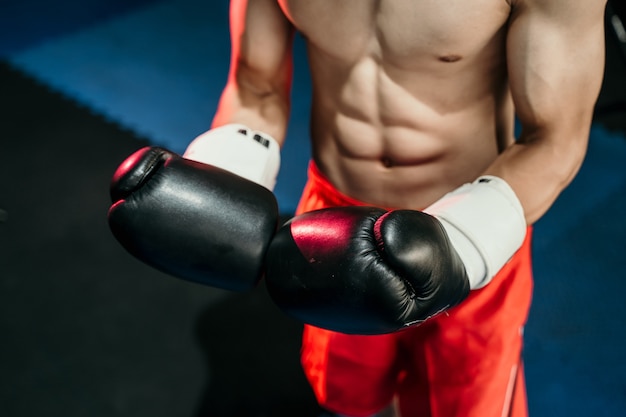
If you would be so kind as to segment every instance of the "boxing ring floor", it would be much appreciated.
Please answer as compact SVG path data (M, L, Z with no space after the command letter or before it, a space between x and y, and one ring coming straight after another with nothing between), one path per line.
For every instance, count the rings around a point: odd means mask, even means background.
M158 144L179 151L209 124L228 65L227 2L133 0L135 1L47 2L28 1L0 4L0 77L0 325L0 414L10 416L53 415L76 416L317 416L318 410L298 366L300 325L280 313L269 301L262 286L250 294L234 294L172 279L134 260L118 246L107 230L108 182L119 161L144 144ZM536 227L533 253L535 261L535 298L526 332L525 358L531 416L616 416L626 412L625 323L626 205L626 112L623 106L626 95L626 62L613 38L607 34L607 70L587 157L578 177ZM307 126L309 87L301 42L297 42L292 118L276 193L285 217L294 210L308 159Z

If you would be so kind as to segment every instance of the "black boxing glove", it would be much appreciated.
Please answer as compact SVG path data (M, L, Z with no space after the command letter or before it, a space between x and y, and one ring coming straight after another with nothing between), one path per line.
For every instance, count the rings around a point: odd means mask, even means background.
M200 136L191 143L184 158L162 148L148 147L139 150L124 161L117 170L111 183L111 196L113 203L108 214L110 228L117 240L134 256L157 269L180 278L228 290L243 291L254 287L262 277L264 256L277 227L278 209L276 200L269 188L273 187L279 166L278 144L271 138L240 125L227 125L210 131ZM243 168L237 172L237 159Z
M271 297L285 312L306 323L338 332L354 334L384 334L417 324L463 301L471 290L485 286L522 244L527 229L521 205L510 187L499 178L484 177L447 195L427 209L428 213L410 210L387 211L369 207L342 207L318 210L295 217L278 231L268 251L266 282Z
M449 242L445 232L437 220L421 212L405 210L387 212L381 209L368 207L339 207L306 213L293 219L276 234L268 253L266 284L271 297L284 311L308 324L344 333L359 334L375 334L391 332L422 321L463 300L469 292L469 282L463 264Z

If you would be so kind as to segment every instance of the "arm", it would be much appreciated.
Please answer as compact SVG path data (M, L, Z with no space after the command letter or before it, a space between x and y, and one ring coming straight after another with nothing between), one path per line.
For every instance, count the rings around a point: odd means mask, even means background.
M284 140L289 113L289 101L292 67L292 54L291 50L294 31L275 0L232 0L230 7L231 40L232 44L231 61L227 85L224 90L213 123L214 127L232 123L244 124L255 130L265 132L282 144Z
M603 16L606 0L512 0L512 10L507 45L510 86L517 114L522 126L522 133L517 142L505 150L488 169L486 174L503 178L513 189L521 202L528 224L533 223L543 215L576 174L585 156L594 105L600 90L604 65L604 37Z
M507 62L510 87L517 114L522 124L521 137L501 153L481 178L450 193L424 210L440 220L464 264L472 290L486 285L522 244L526 231L526 225L534 223L549 209L562 190L570 183L580 167L585 155L594 106L600 90L604 65L604 8L606 0L510 0L512 9L507 38Z
M120 165L114 176L111 186L112 207L109 211L109 224L114 235L129 252L146 263L177 277L230 290L248 290L257 285L264 272L265 254L278 224L278 205L272 192L280 160L278 146L284 139L288 114L288 98L291 73L291 47L292 30L275 2L270 0L233 0L231 5L232 55L230 74L214 122L214 128L195 139L188 147L183 158L164 149L146 147L136 152ZM260 135L261 131L273 136L275 140Z
M274 0L232 0L230 5L231 59L228 81L223 91L211 129L195 138L189 145L184 154L185 158L222 168L273 190L280 167L280 148L284 142L289 114L289 101L292 67L292 43L294 30Z

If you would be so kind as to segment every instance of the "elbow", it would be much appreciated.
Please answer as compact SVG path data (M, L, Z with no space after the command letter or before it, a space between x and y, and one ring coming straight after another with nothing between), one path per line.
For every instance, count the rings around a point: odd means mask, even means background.
M564 164L567 170L563 174L563 188L569 185L578 173L585 159L588 147L590 129L587 128L573 135L571 149L569 152L568 164Z
M289 64L275 68L271 68L260 65L255 65L244 58L240 58L233 64L229 82L237 86L238 89L261 99L278 96L283 97L288 97L291 85L291 68Z
M579 171L583 163L587 153L591 126L592 112L584 111L574 116L558 115L554 114L550 120L535 124L529 123L524 126L520 140L521 144L530 146L538 150L543 149L550 156L552 176L564 189L572 181Z
M548 144L552 148L551 150L553 157L552 173L558 193L567 187L574 179L580 170L585 159L587 152L589 139L590 127L585 128L565 129L556 136L559 138Z

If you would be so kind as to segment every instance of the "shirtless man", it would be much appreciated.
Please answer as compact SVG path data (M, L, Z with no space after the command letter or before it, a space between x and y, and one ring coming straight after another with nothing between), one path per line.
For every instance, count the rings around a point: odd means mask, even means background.
M594 104L600 90L604 58L603 14L606 0L444 0L437 1L377 0L231 0L232 60L230 74L212 127L237 126L234 132L252 129L278 147L285 141L290 106L293 32L299 31L306 40L313 87L311 118L312 163L299 213L331 206L367 205L418 211L430 207L443 196L480 177L493 178L519 206L522 225L500 234L496 228L485 233L488 245L500 247L499 238L507 249L485 282L469 277L471 294L459 289L458 300L447 301L447 305L461 304L409 330L374 336L350 335L315 326L306 326L302 361L320 405L339 415L368 416L395 412L405 416L469 417L524 416L527 412L521 359L521 333L530 305L532 283L530 263L530 225L540 218L574 177L585 155ZM202 156L201 142L224 133L202 135L185 156L213 164ZM485 216L500 216L502 204L485 199L470 209L497 207ZM490 265L470 265L462 255L467 275L475 266L482 281ZM521 135L514 139L514 111L521 122ZM514 210L501 216L505 223L517 215ZM357 255L342 254L344 259Z

